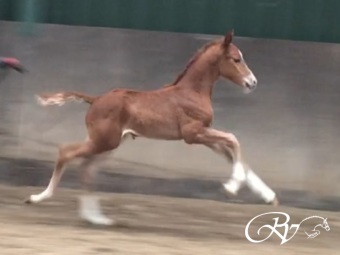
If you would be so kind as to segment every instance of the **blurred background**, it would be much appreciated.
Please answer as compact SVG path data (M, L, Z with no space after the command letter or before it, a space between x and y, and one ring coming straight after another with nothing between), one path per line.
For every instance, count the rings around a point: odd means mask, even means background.
M48 181L52 164L56 157L58 144L83 140L85 136L84 116L88 105L69 104L62 107L42 108L36 104L34 94L64 90L75 90L97 95L118 87L146 90L158 88L172 81L185 66L190 57L204 44L223 35L231 28L235 28L235 42L241 49L249 65L259 80L259 87L253 94L243 95L239 88L229 82L219 81L215 88L213 99L215 110L215 127L235 133L241 142L247 161L264 180L280 194L284 204L313 208L337 209L339 205L340 160L338 156L340 128L340 78L339 74L340 58L339 1L332 0L298 1L268 0L185 0L101 0L0 0L0 55L19 58L30 72L22 75L1 70L0 116L1 162L1 182L17 185L45 186ZM107 191L155 194L225 200L218 191L219 183L229 176L231 168L224 160L203 147L186 145L181 142L152 141L141 138L124 144L108 162L104 162L100 188ZM63 181L62 186L77 187L76 175L70 170Z
M0 70L0 245L2 254L162 254L250 254L264 254L269 251L281 254L318 254L337 254L339 249L340 169L339 149L340 145L340 18L339 13L340 1L328 0L122 0L0 0L0 56L18 58L30 71L22 74L9 70ZM295 223L312 215L321 215L328 218L331 231L320 235L316 241L307 241L303 231L281 250L276 237L265 244L252 245L245 239L244 228L248 221L256 215L273 210L245 189L236 198L230 199L218 190L231 173L231 166L222 158L201 146L190 146L180 142L153 141L140 138L124 143L108 160L102 163L97 187L105 201L103 209L112 218L127 221L126 228L115 228L104 231L83 226L78 218L75 197L80 194L76 162L68 167L56 196L40 205L31 207L22 205L22 200L30 194L41 191L47 184L51 175L59 144L83 141L86 135L84 118L88 105L72 103L59 107L41 107L36 103L35 94L71 90L98 95L115 88L151 90L172 82L185 67L191 56L206 43L222 36L233 27L236 35L234 42L242 51L247 63L258 78L259 86L252 94L244 95L240 88L227 81L218 81L213 92L214 127L235 134L240 141L246 161L277 193L282 204L277 210L289 213ZM317 225L311 222L310 229Z

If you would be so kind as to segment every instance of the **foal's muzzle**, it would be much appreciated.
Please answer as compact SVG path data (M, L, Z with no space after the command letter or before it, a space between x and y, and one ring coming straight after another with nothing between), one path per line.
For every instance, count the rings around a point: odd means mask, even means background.
M249 92L247 93L254 91L257 86L257 80L255 76L251 73L251 74L244 78L244 82L245 92Z

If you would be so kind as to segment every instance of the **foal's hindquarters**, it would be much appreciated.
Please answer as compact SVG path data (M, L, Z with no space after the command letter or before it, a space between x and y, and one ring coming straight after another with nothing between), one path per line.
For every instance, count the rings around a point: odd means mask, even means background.
M91 223L99 225L110 225L114 222L102 214L98 200L96 196L92 194L94 181L97 167L96 163L103 160L107 156L109 152L117 148L120 144L129 134L124 133L118 122L112 122L111 115L115 112L110 111L108 116L106 111L102 112L97 111L101 106L100 101L95 107L91 106L87 113L86 120L86 124L88 131L88 138L83 142L59 146L59 155L55 165L53 173L47 188L42 192L38 194L30 196L26 201L28 203L38 203L53 196L63 174L66 164L77 158L83 160L80 166L81 170L81 181L86 194L82 195L79 200L80 203L79 212L81 218ZM120 111L119 106L116 111ZM115 119L119 120L118 115Z

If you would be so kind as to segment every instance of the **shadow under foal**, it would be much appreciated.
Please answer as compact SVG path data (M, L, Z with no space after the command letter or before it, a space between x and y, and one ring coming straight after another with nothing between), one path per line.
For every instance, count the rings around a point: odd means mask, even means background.
M85 118L88 135L87 139L83 142L60 146L59 155L49 184L45 190L39 194L31 195L25 202L32 203L37 203L51 197L54 193L59 183L63 173L65 164L77 158L82 158L82 182L86 190L91 190L95 174L93 163L108 152L117 149L124 139L130 136L167 140L183 140L188 144L202 144L231 161L233 165L230 179L223 184L224 189L231 194L236 195L241 187L246 185L267 203L278 204L276 194L243 162L240 145L235 135L212 128L213 111L211 97L214 83L221 77L227 78L241 87L247 92L254 90L257 84L257 79L247 65L238 47L232 43L233 30L219 40L213 41L201 48L189 62L185 69L174 82L156 90L148 91L142 91L123 89L115 89L100 96L91 96L76 92L64 92L49 94L43 94L36 97L42 105L63 105L66 101L75 100L80 100L90 105ZM111 225L113 221L102 214L98 200L94 195L87 194L81 197L79 210L81 218L93 224Z

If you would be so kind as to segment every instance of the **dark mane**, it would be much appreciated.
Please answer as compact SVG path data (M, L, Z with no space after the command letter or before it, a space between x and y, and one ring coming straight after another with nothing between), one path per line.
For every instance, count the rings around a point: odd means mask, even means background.
M180 73L174 82L166 86L170 86L177 85L178 83L184 76L187 72L190 67L198 60L198 58L212 46L217 44L221 41L220 40L216 40L208 43L198 50L194 56L190 59L183 72Z

